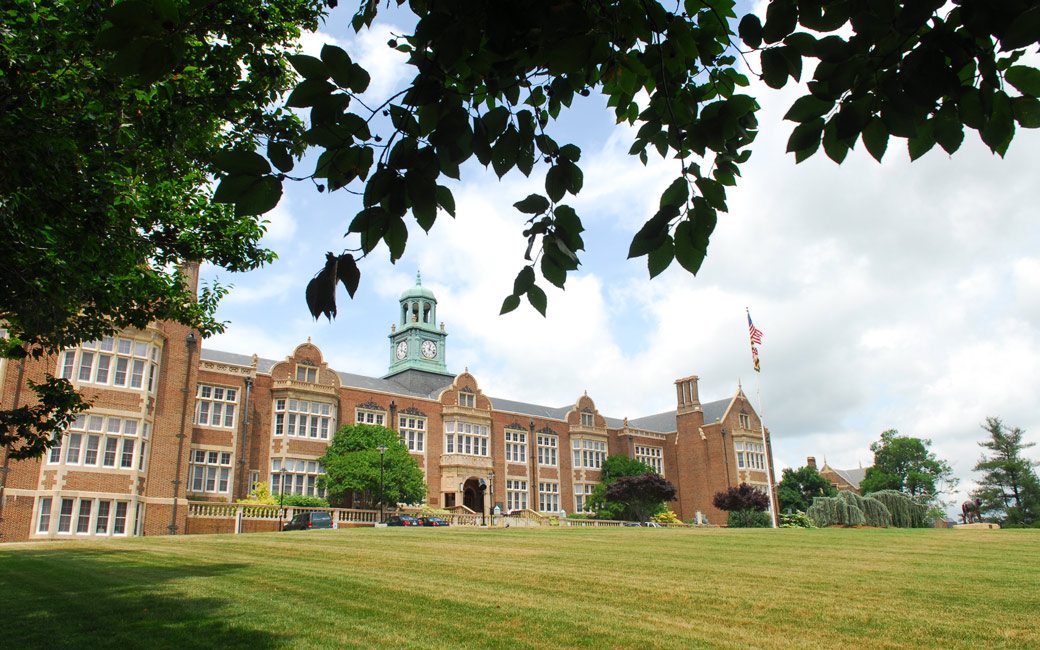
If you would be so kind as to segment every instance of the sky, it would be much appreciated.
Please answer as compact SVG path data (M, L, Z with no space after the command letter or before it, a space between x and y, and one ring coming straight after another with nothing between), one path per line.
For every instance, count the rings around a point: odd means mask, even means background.
M449 183L457 204L455 219L443 213L428 235L411 222L406 255L393 266L383 244L361 263L361 287L352 301L340 287L336 321L312 320L303 301L306 284L324 265L324 254L358 247L356 236L342 238L361 201L344 191L320 195L309 182L292 184L269 219L265 242L280 258L263 269L238 275L204 265L202 279L234 285L216 313L229 327L204 347L280 360L310 337L337 371L384 376L391 361L390 334L401 292L414 285L417 270L438 299L438 315L448 333L446 352L449 371L473 373L485 395L554 406L570 405L586 391L605 416L637 417L675 409L674 379L698 375L702 402L732 397L741 384L771 431L777 478L784 467L802 467L808 455L842 470L872 464L870 445L887 429L932 441L931 450L950 463L961 485L947 498L958 505L973 487L987 415L1027 430L1026 441L1040 441L1040 344L1036 341L1040 312L1040 169L1033 154L1040 148L1040 132L1019 129L1005 159L992 154L971 129L952 158L938 147L911 165L903 140L893 139L880 165L859 145L839 167L820 152L800 165L784 149L793 124L781 118L805 86L771 90L751 75L749 93L760 100L760 132L737 187L728 189L729 212L721 214L704 263L696 278L675 263L651 282L644 258L626 260L630 238L655 210L661 193L679 174L679 162L652 158L646 167L627 154L635 130L616 125L602 98L590 96L551 128L555 140L581 146L584 189L568 199L585 225L583 263L560 290L540 280L550 299L546 318L525 304L505 317L498 311L524 261L523 218L511 204L541 189L544 170L537 167L529 180L514 170L501 180L474 162L463 167L462 181ZM386 46L391 35L409 31L402 17L380 18L370 30L355 37L342 10L325 27L301 40L303 51L316 55L324 42L338 43L373 74L366 100L378 102L408 82L403 56ZM745 309L763 334L760 374L752 369Z

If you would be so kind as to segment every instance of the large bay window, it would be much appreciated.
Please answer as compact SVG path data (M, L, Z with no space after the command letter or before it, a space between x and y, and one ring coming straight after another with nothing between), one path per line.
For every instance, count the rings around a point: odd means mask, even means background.
M146 388L150 392L154 392L158 374L158 365L161 348L157 345L144 341L125 338L105 337L99 341L85 342L77 349L70 349L62 353L59 362L59 376L79 383L140 389Z
M607 445L606 441L593 439L572 439L572 443L574 463L574 468L596 469L600 469L607 454Z
M192 449L190 458L191 484L191 491L201 493L229 493L232 460L232 453L214 450Z
M53 512L52 503L55 499L45 497L39 499L36 526L37 534L47 534L53 531L60 535L123 536L135 533L138 529L143 513L144 504L138 504L135 510L133 521L128 521L131 502L123 500L61 497L57 512L56 526L52 519Z
M59 436L56 444L50 448L48 463L123 469L135 469L135 462L138 470L145 471L149 433L149 423L136 419L80 413L69 427L63 439Z
M738 468L743 469L752 469L765 470L765 446L759 443L737 441L735 444L737 463Z
M635 445L635 459L652 467L657 474L663 475L663 451L661 447L655 447Z
M275 400L274 415L274 436L284 435L292 437L328 440L333 426L333 419L335 415L335 408L332 404L289 398L280 398Z
M445 453L479 456L488 456L489 442L489 426L459 421L446 421L444 425L445 437Z
M229 388L200 384L197 391L195 415L195 424L201 426L234 429L238 391L234 388Z
M317 482L318 477L324 474L324 465L315 460L292 458L274 458L271 462L271 494L277 494L282 493L325 497L325 490L318 487ZM282 482L282 475L283 461L285 470L283 486Z

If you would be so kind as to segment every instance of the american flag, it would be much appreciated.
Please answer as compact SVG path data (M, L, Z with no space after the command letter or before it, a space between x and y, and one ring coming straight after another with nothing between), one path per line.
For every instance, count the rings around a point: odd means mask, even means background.
M763 333L754 326L751 318L748 311L748 322L750 339L753 346L756 345L761 345Z

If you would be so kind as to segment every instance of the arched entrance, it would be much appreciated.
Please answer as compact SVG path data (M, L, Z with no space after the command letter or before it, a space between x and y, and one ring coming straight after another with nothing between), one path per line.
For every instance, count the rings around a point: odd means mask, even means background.
M475 477L469 477L463 485L463 505L472 511L478 513L483 511L484 486L481 485L484 481Z

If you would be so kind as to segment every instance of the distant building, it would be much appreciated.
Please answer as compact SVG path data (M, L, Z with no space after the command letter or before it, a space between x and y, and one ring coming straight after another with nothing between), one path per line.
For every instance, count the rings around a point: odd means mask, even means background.
M37 360L30 359L0 364L0 407L7 409L25 404L27 380L42 381L46 373L66 378L95 403L79 417L57 445L38 461L8 461L0 506L0 534L4 541L184 533L189 501L233 501L247 496L255 484L266 481L273 493L320 494L321 458L339 425L355 421L394 428L426 474L429 506L534 511L544 513L583 512L607 454L623 454L646 462L676 486L679 495L669 506L684 520L703 512L715 524L727 518L711 504L715 493L743 482L767 490L766 468L772 466L768 432L763 446L761 422L739 385L731 398L701 404L695 375L675 381L677 405L675 410L632 419L605 416L589 396L560 396L564 406L552 407L487 396L472 373L451 373L446 363L446 330L437 320L435 296L419 280L401 295L398 315L389 335L389 370L381 379L331 369L311 341L299 344L279 360L202 348L197 333L175 323L156 323Z
M823 467L818 470L821 476L830 481L832 486L840 490L848 490L860 494L860 483L864 478L868 468L845 469L845 470L832 468L825 462ZM807 465L816 468L816 462L815 457L807 457Z

